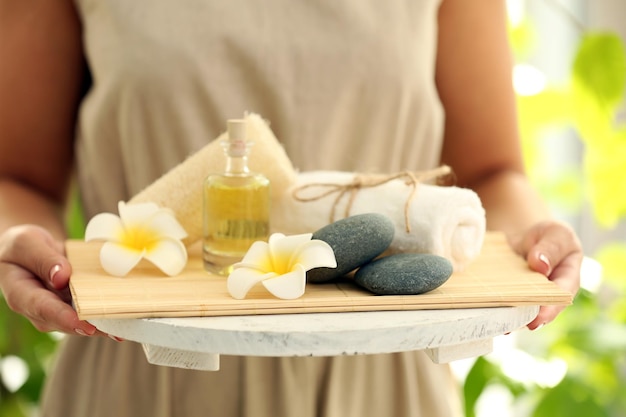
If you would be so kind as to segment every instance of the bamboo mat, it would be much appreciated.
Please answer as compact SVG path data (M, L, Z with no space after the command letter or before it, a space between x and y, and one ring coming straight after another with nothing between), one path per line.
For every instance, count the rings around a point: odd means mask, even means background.
M572 303L572 295L562 290L542 275L529 270L524 260L514 254L501 233L488 233L480 256L462 272L454 273L444 285L426 294L406 296L378 296L360 288L347 280L340 283L322 284L307 284L305 295L295 300L283 300L275 298L260 285L252 289L245 300L236 300L227 293L225 278L204 272L199 251L190 251L189 261L184 271L177 277L168 277L146 261L142 261L128 276L123 278L110 276L100 268L99 253L101 243L70 240L67 244L67 251L73 270L70 286L76 310L81 319L100 318L136 318L159 317L210 316L331 312L470 308L533 305L564 305Z

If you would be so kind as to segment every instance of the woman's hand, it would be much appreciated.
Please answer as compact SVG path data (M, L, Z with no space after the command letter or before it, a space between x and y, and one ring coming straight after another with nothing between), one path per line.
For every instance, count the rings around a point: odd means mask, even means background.
M509 237L509 242L514 250L527 259L528 264L531 269L541 273L563 289L575 295L580 287L580 272L583 256L581 244L573 230L567 225L553 220L539 223L527 230L525 234L519 236ZM552 321L566 306L542 306L537 317L527 325L529 329L534 330Z
M72 267L65 256L63 243L55 239L43 228L31 225L23 225L10 228L0 236L0 288L9 307L14 311L28 318L37 329L44 332L55 331L86 336L103 335L96 327L85 321L81 321L71 305L71 298L68 285Z

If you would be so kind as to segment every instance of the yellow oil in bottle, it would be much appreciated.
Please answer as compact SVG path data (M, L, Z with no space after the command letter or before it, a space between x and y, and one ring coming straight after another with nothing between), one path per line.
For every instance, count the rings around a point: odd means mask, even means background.
M210 175L205 181L203 188L204 217L203 222L203 256L205 268L210 272L225 275L231 272L233 264L241 259L255 241L267 241L269 234L270 201L269 180L261 174L249 172L247 165L248 144L233 145L232 139L242 137L241 125L235 124L243 121L236 120L229 124L229 134L232 138L224 144L227 161L227 167L224 173Z

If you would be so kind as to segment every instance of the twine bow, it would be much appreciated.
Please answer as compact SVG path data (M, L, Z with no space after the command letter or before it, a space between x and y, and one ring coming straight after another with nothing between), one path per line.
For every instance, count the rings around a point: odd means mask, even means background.
M337 206L344 196L348 195L348 201L345 208L344 217L348 217L355 198L358 192L363 188L371 188L376 187L397 179L405 179L406 185L411 187L410 193L406 200L404 209L405 227L407 233L411 232L410 221L410 205L417 189L419 183L439 178L448 175L452 172L449 166L444 165L437 168L430 170L414 172L410 171L404 171L393 174L386 175L382 174L355 174L353 181L345 184L329 183L314 183L306 184L296 188L292 192L293 199L303 202L308 202L315 201L336 193L337 194L331 208L330 217L330 223L334 222ZM299 194L306 190L315 187L324 189L320 192L308 197L304 197Z

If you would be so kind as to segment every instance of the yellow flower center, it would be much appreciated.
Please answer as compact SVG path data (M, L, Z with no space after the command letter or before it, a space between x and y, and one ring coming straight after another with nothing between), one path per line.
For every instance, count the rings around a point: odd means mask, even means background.
M291 272L291 263L290 265L291 253L283 253L281 254L274 254L273 259L268 259L267 262L271 266L271 270L278 275L283 275L287 273Z
M159 235L155 230L145 226L146 225L140 225L138 226L127 226L122 232L120 243L125 246L134 250L141 251L145 250L149 251L156 243L159 239Z

